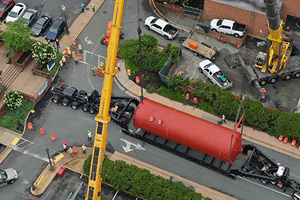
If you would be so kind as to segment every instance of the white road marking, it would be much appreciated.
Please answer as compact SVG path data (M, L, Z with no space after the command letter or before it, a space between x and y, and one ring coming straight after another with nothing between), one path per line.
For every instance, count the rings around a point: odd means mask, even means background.
M118 190L113 197L112 200L116 200L115 199L118 193Z
M84 64L86 60L86 51L84 49Z
M122 138L120 140L124 141L126 144L125 148L123 145L122 148L124 149L125 153L126 153L136 150L134 149L142 150L146 150L146 149L142 147L139 143L136 144L126 140ZM131 147L132 146L135 148L131 149Z
M281 192L280 192L274 189L270 188L266 186L252 181L242 177L238 176L237 177L239 178L246 181L259 186L272 191L287 197L293 198L289 195Z

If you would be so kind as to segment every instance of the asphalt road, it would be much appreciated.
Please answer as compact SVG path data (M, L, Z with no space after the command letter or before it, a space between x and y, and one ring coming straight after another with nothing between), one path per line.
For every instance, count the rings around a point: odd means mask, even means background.
M125 139L135 144L140 143L146 150L135 150L128 153L128 155L176 174L193 181L233 196L239 199L252 200L262 199L267 200L286 200L290 198L272 186L263 187L258 181L239 178L235 181L204 168L196 164L181 158L170 153L127 136L120 132L120 128L113 123L110 122L108 142L112 145L115 150L124 153ZM36 113L30 116L30 120L34 123L36 130L30 131L26 131L24 138L42 146L50 148L51 152L56 151L62 151L62 141L66 140L69 146L85 144L89 146L87 139L87 130L95 131L95 125L94 116L83 112L80 110L74 110L49 102L51 95L49 91L40 103L35 107ZM101 34L105 32L107 23L112 18L113 1L106 1L92 20L79 37L85 50L91 52L90 58L86 58L84 63L79 63L77 66L73 61L68 61L67 68L61 70L56 81L63 81L68 85L83 89L89 92L94 88L101 90L103 78L96 76L92 76L90 69L94 62L97 62L98 55L106 55L106 47L99 43ZM24 155L14 151L0 166L1 168L12 167L16 169L22 175L15 183L0 190L0 197L5 197L5 199L28 199L30 184L34 181L41 171L42 167L45 163L41 157L34 158L28 155ZM125 38L137 38L136 28L137 26L137 9L135 0L128 0L125 5L125 9L123 25L123 31L125 34ZM290 157L271 150L259 147L265 152L283 165L287 165L291 168L292 176L299 180L300 171L299 167L300 161ZM148 16L153 14L146 0L141 1L140 14L142 21ZM167 42L160 36L152 32L144 30L143 24L141 23L142 32L156 35L160 41L164 46ZM122 91L114 84L113 95L124 95ZM39 133L39 127L44 127L46 133L43 137ZM57 141L53 142L50 138L51 133L57 134ZM51 191L55 194L55 189ZM52 195L50 191L47 195ZM22 193L23 197L19 198Z

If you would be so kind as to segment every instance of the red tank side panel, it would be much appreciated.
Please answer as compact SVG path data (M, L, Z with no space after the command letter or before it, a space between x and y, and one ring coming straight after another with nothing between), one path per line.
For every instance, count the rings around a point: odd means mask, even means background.
M242 148L242 140L241 135L238 131L234 135L232 142L231 156L229 157L230 143L233 130L227 128L188 114L145 98L140 104L139 104L134 117L134 126L173 141L184 145L212 156L228 162L233 161L240 152Z

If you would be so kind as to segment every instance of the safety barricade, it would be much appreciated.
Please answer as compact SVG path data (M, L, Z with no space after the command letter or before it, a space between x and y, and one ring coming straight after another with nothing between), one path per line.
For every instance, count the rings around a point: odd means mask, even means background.
M278 139L278 140L282 142L284 137L283 135L280 135Z
M288 137L285 137L283 141L283 142L285 145L288 141Z
M296 140L294 138L291 143L292 146L295 146L296 144Z

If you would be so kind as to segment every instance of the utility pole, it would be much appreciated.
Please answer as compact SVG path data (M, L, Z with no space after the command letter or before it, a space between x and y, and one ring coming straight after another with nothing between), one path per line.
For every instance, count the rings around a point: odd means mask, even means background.
M48 157L50 166L50 170L52 171L56 168L54 167L49 154L49 148L46 148L46 152Z
M63 4L61 8L65 19L66 27L66 34L69 34L68 26L67 22L66 9L66 8Z

